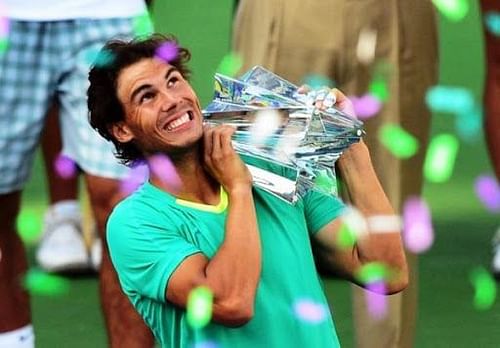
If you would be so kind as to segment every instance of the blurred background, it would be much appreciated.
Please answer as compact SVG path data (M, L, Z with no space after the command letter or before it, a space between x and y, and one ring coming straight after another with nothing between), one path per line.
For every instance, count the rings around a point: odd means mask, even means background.
M478 266L488 269L491 258L491 237L500 224L500 216L488 212L478 199L474 190L474 182L479 175L493 175L481 130L462 138L456 131L455 118L448 114L434 113L432 124L432 134L445 133L456 134L461 141L451 180L438 184L426 183L424 197L431 207L435 236L433 247L419 258L420 286L416 347L500 347L500 301L496 300L492 306L481 311L474 306L475 287L470 274ZM211 99L213 87L213 75L222 59L229 52L233 6L233 0L206 1L200 0L195 3L191 1L155 1L152 12L156 31L175 34L182 45L190 48L193 58L190 65L193 71L192 82L204 106ZM96 278L92 276L72 277L69 293L61 296L33 296L33 313L38 347L106 347L106 342L103 321L100 312ZM440 51L440 84L464 87L472 93L477 103L481 105L484 74L484 56L482 23L477 1L470 1L470 7L466 17L458 22L451 21L441 15L439 19ZM30 182L24 192L22 213L20 219L22 232L28 234L41 228L42 214L48 203L44 170L38 157ZM350 286L344 281L328 280L326 286L341 343L345 347L353 347L353 335ZM33 261L34 242L27 239L27 246Z

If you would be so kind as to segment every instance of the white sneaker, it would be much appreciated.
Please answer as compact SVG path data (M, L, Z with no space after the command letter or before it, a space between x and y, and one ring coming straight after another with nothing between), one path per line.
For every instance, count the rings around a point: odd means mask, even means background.
M493 250L493 257L491 265L491 270L495 278L500 279L500 227L499 227L496 232L492 240Z
M51 206L45 214L44 223L44 228L41 241L36 252L36 259L40 267L47 272L79 272L89 270L89 258L88 253L82 233L82 218L77 201L63 201Z

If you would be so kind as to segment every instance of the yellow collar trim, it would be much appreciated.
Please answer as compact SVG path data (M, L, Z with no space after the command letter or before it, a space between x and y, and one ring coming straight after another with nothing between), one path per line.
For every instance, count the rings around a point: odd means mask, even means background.
M228 205L228 197L226 192L221 185L220 188L220 202L216 205L211 205L200 203L193 202L177 198L175 202L177 204L195 209L203 211L215 213L219 214L225 211Z

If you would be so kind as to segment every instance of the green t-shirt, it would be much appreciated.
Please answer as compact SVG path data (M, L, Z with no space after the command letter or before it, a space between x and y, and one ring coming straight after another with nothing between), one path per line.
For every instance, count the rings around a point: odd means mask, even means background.
M204 205L180 200L147 182L139 190L123 201L114 210L107 225L107 239L113 263L117 271L123 290L149 326L163 347L194 347L197 342L209 340L215 342L219 348L306 347L323 348L340 347L321 282L314 263L310 240L311 236L340 214L343 204L336 198L312 191L293 206L258 188L253 190L262 247L262 270L256 296L254 316L250 322L238 328L231 328L212 322L202 329L195 330L188 325L185 311L166 300L166 289L170 276L187 256L201 252L209 258L214 256L223 241L228 201L226 193L221 189L221 200L217 206ZM323 317L306 320L298 314L302 310L312 312L313 316L325 310Z

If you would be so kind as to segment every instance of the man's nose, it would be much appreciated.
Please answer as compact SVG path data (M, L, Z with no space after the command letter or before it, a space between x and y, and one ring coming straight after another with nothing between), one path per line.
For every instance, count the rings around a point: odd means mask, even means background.
M180 104L181 100L176 94L166 91L161 91L160 94L161 111L165 112L169 112L175 110L178 106Z

